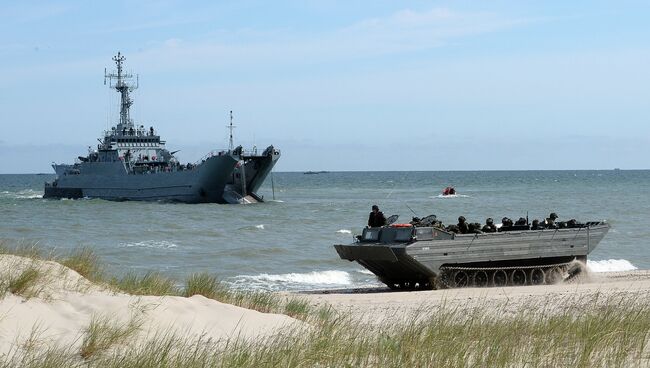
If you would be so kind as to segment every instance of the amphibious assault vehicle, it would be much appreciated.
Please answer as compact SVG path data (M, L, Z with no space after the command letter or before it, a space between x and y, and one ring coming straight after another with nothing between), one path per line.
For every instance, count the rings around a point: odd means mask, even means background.
M502 227L498 232L486 233L457 234L435 226L419 226L408 224L398 224L381 227L366 227L353 244L344 245L340 244L334 246L342 260L356 261L377 276L381 282L393 289L428 289L473 286L479 287L490 286L532 285L558 282L576 275L586 262L587 257L608 232L610 225L604 222L595 221L583 223L572 223L561 228L531 230L529 225Z

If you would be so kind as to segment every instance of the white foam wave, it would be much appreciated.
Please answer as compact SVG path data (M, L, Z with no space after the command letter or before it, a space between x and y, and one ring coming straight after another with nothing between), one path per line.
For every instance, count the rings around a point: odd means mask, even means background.
M251 289L278 290L299 289L315 289L325 287L349 287L352 283L352 279L349 273L344 271L329 270L327 271L317 271L306 273L266 274L266 273L255 275L244 275L236 276L231 284Z
M177 244L169 241L161 240L163 241L149 240L144 241L123 243L120 244L120 247L134 247L151 248L168 249L177 247Z
M27 189L25 190L21 190L17 192L4 191L0 192L0 196L2 197L16 199L27 199L42 198L43 194L42 192L36 191L31 189Z
M607 272L626 271L635 270L638 268L632 264L628 261L624 259L609 259L607 260L596 261L588 260L587 263L587 268L592 272Z
M446 199L457 198L470 198L470 196L468 195L459 194L447 195L440 194L436 196L431 196L428 198L442 198Z
M357 272L362 274L369 275L375 275L372 272L366 269L360 269L362 270L357 270Z
M350 234L352 233L351 230L343 229L339 229L341 230L336 231L337 233L346 234Z
M260 225L255 225L256 230L257 229L261 229L263 230L265 228L263 224L258 224Z

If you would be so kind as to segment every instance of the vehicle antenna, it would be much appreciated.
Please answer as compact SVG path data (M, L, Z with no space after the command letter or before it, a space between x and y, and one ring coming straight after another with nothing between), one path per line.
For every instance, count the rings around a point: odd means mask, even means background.
M529 217L528 212L527 210L526 217L526 225L529 225Z
M407 205L409 204L404 203L407 208L417 217L419 217L415 211L409 206Z

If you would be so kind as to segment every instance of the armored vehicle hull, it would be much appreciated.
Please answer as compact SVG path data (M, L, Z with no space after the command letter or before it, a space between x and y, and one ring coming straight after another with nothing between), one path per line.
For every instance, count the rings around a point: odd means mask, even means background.
M366 228L355 244L334 246L341 258L357 262L375 274L383 282L391 288L440 288L470 286L499 286L552 283L571 276L580 270L575 261L583 263L609 230L609 225L603 222L589 222L572 228L509 231L473 234L455 234L433 227L396 227Z

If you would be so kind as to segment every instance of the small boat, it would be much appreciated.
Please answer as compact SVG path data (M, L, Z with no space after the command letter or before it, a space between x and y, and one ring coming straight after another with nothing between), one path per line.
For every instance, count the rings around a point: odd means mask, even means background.
M443 196L454 195L456 194L456 191L454 187L448 186L442 192L442 194Z

